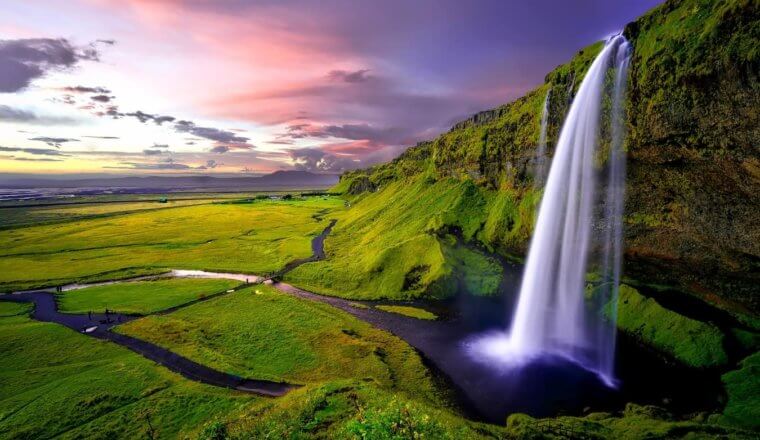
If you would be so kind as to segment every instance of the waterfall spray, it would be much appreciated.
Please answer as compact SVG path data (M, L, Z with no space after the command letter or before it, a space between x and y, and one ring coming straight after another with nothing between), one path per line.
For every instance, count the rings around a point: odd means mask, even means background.
M546 134L548 122L549 106L550 105L551 89L549 89L545 97L541 118L540 125L539 141L536 151L535 164L534 181L536 189L543 187L546 176L547 163L548 161L546 150Z
M616 309L617 284L620 278L624 168L622 103L631 48L623 36L617 35L609 39L588 70L573 101L562 128L546 182L533 237L531 241L517 305L508 336L486 337L474 345L479 352L508 362L528 359L545 354L565 357L596 373L610 386L614 386L615 312L604 315L602 308ZM611 67L615 73L612 95L610 154L605 163L608 181L606 194L596 189L601 173L594 164L599 152L600 122L607 75ZM595 289L593 301L586 301L586 275L592 250L592 223L607 221L602 238L602 268L607 288ZM595 215L600 199L604 201L604 215Z

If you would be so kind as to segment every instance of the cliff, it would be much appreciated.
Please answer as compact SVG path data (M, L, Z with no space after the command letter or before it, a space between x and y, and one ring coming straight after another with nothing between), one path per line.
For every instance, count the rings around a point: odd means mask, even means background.
M625 276L639 283L673 285L721 307L753 315L760 309L760 85L757 78L760 71L760 3L749 0L713 1L669 1L624 28L624 33L634 48L626 107L628 167L625 212ZM357 208L373 212L375 203L396 203L412 193L417 200L405 200L403 208L431 218L415 232L425 234L452 229L462 230L464 238L506 255L525 255L538 196L533 188L532 161L538 138L542 105L547 91L551 89L547 139L550 152L558 137L563 118L588 66L602 46L601 41L583 49L570 61L546 75L545 83L514 102L474 115L433 140L416 145L390 163L344 174L336 189L351 196ZM415 296L435 291L436 277L425 275ZM373 271L382 274L383 266L351 267L355 271ZM450 205L426 205L430 199L450 198ZM389 226L377 221L373 234ZM435 265L422 261L413 267ZM358 228L369 234L373 226ZM428 212L439 208L438 215Z

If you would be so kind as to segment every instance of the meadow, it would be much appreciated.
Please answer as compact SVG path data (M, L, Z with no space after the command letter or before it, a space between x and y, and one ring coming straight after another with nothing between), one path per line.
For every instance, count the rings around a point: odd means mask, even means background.
M0 385L0 438L149 438L152 434L164 438L182 437L198 430L207 420L257 403L261 398L191 382L119 346L90 338L58 325L33 321L28 317L30 305L0 302Z
M419 356L404 342L324 304L294 298L264 286L255 286L160 317L145 317L117 329L150 339L145 332L156 332L153 339L209 364L244 373L249 377L287 378L303 385L283 397L271 399L191 382L112 343L96 340L57 325L30 320L30 305L0 302L0 395L0 437L7 438L280 438L376 438L390 434L436 438L493 438L499 436L503 428L470 422L457 416L448 406Z
M116 279L140 275L160 273L172 268L264 274L280 269L291 260L311 256L311 240L327 226L326 215L344 209L343 200L330 197L311 197L289 201L244 199L237 203L217 203L161 209L58 223L15 228L0 231L0 291L7 291L77 282Z
M92 311L100 313L107 309L120 313L131 314L148 314L178 306L191 301L200 299L232 289L240 285L238 281L223 279L194 279L170 278L162 279L128 282L90 287L86 288L66 291L57 295L57 301L59 310L65 313L72 313L83 314Z

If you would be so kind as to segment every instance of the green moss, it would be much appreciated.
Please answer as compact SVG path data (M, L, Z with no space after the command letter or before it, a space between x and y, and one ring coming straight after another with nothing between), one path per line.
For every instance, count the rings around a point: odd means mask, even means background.
M387 312L395 313L414 318L418 319L429 320L433 320L438 319L436 315L428 311L421 308L408 306L380 305L374 307Z
M714 424L695 421L680 421L674 419L661 408L628 404L623 414L618 416L607 413L592 413L585 417L560 417L548 419L536 419L523 414L511 414L507 420L507 436L523 439L560 439L573 438L633 440L638 439L664 439L677 438L700 439L726 438L737 439L753 439L753 433L720 426Z
M738 370L732 371L722 376L722 380L725 386L728 397L728 401L719 422L725 424L753 430L760 430L760 393L757 392L760 388L760 351L742 361Z
M687 365L700 368L719 366L727 363L727 356L722 345L724 336L718 328L711 324L702 322L685 317L663 307L653 299L644 297L635 289L626 285L621 285L619 293L617 325L623 331L660 350Z

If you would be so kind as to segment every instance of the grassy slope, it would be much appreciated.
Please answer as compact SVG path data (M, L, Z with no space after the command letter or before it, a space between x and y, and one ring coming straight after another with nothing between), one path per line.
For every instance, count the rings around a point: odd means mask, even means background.
M501 269L495 261L479 253L457 245L446 233L452 228L459 229L466 240L489 232L480 227L488 211L487 206L502 203L503 198L484 192L471 182L448 179L433 183L421 177L407 182L392 182L385 190L352 200L352 207L338 217L338 222L325 243L327 260L303 265L287 275L286 279L298 285L321 293L356 298L412 298L422 296L446 297L454 293L458 280L473 294L491 294L495 292L501 278ZM519 207L509 206L516 213L521 212Z
M278 202L260 201L248 204L215 204L161 210L55 224L0 231L0 290L13 290L95 278L110 279L135 274L154 273L166 268L198 269L255 273L267 273L278 269L291 260L311 255L310 240L326 226L326 221L314 217L342 208L343 202L335 198L311 198L304 201Z
M59 310L68 313L86 313L90 311L101 312L107 308L121 313L146 314L170 308L206 296L225 291L239 285L239 281L219 279L158 279L160 280L141 281L99 286L69 291L62 293L57 296Z
M193 431L210 419L244 407L259 399L190 382L123 348L84 336L58 325L31 321L27 316L30 305L0 302L0 384L0 438L48 438L59 434L64 438L137 438L145 436L148 428L147 416L161 438L170 438Z

